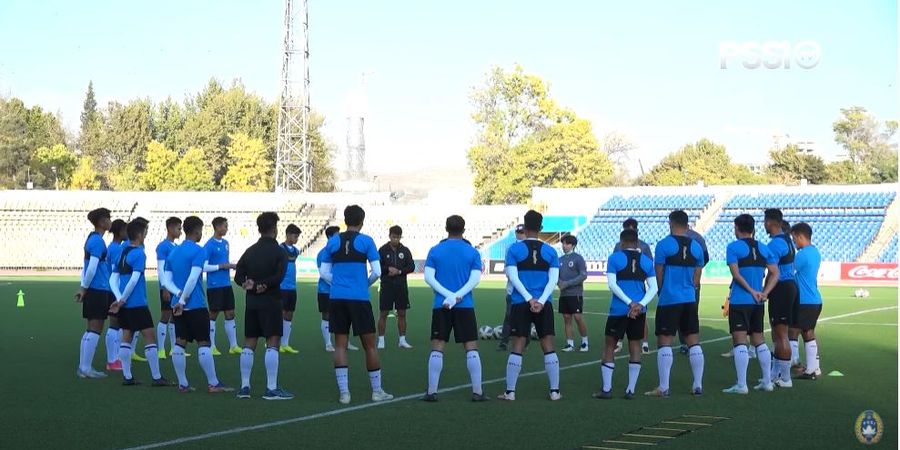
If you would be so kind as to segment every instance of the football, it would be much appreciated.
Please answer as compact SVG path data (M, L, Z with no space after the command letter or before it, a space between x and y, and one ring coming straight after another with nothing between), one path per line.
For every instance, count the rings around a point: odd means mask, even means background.
M483 340L492 339L493 337L493 328L489 326L482 326L479 330L479 338Z
M856 298L867 298L869 297L869 293L868 289L860 288L856 290L854 294Z
M493 328L493 335L495 339L501 339L503 334L503 325L499 325Z
M530 334L531 339L533 340L537 340L538 338L537 330L536 329L534 325L532 323Z

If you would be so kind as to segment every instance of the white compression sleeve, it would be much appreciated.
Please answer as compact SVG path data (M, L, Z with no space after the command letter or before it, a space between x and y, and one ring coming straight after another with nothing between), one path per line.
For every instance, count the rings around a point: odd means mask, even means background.
M369 285L371 285L380 278L382 273L381 271L381 267L380 263L370 261L369 264L371 266L371 270L368 281Z
M189 298L196 286L201 276L202 271L200 267L192 267L190 274L186 282L180 298L179 297L179 302L183 304L187 302L186 298Z
M509 281L512 285L514 289L528 301L532 298L531 294L527 290L524 285L519 278L518 271L516 266L507 266L505 269L506 274Z
M544 290L538 301L542 304L546 303L546 302L552 294L557 285L559 277L559 268L549 268L548 274L549 278Z
M141 275L141 271L133 271L130 276L130 278L126 285L124 289L121 293L123 295L119 298L124 301L131 295L139 281Z
M466 284L462 287L455 293L455 297L461 298L468 294L479 284L481 277L481 270L473 270L470 272L470 276Z
M203 272L212 272L220 270L219 265L210 264L207 262L209 261L205 262L204 261Z
M607 273L608 283L609 290L621 301L625 303L626 305L630 305L632 301L617 284L617 278L615 273Z
M99 263L99 258L95 256L91 256L89 260L88 265L83 275L81 282L81 288L87 289L90 285L96 273Z
M322 279L326 281L329 285L332 284L333 277L332 270L332 263L327 263L323 262L319 268L320 276Z
M164 278L160 280L160 282L164 288L170 292L173 295L177 297L181 292L174 283L173 278L173 273L167 269L164 273Z
M642 306L646 307L653 299L656 295L658 291L658 285L657 287L656 277L650 277L646 279L647 283L647 290L643 298L640 302Z
M123 299L122 293L119 287L119 283L120 277L119 273L114 271L111 275L109 281L111 290L114 295L116 300Z
M442 296L446 298L456 298L453 292L443 286L437 281L435 276L436 272L434 268L430 267L425 267L425 282L436 292Z

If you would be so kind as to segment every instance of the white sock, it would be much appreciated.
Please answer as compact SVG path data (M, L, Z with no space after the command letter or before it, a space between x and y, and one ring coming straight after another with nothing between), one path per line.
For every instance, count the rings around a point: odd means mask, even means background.
M508 358L506 374L506 381L507 385L506 390L509 392L515 392L517 379L521 370L522 360L522 355L520 354L511 352Z
M377 345L380 346L384 346L385 344L385 337L383 336L378 336Z
M772 365L771 364L771 353L767 345L764 343L756 347L757 356L762 372L762 378L764 383L770 383L772 378L771 369Z
M226 319L224 322L224 326L229 343L229 349L232 348L238 347L237 341L236 328L236 323L235 319Z
M405 335L401 335L400 337L399 335L399 343L402 344L407 344Z
M107 355L107 364L113 364L117 360L118 356L119 347L118 328L112 328L108 328L106 333L105 340Z
M612 388L612 380L615 364L613 360L609 362L601 362L602 388L602 392L610 392Z
M250 379L253 363L254 355L254 351L248 348L244 348L240 356L241 387L250 387Z
M348 369L345 365L340 367L335 367L335 374L339 390L341 394L349 393L349 382Z
M92 331L86 331L81 340L79 369L84 373L89 372L92 368L92 363L93 359L99 339L99 334Z
M702 388L702 382L704 370L704 357L702 349L699 344L689 347L689 357L693 378L693 389Z
M466 363L470 376L473 393L481 395L483 394L482 383L482 366L479 352L476 350L471 350L466 353Z
M214 360L210 347L206 346L198 348L198 359L200 365L207 377L208 385L215 386L219 384L219 381L217 377ZM182 352L182 358L183 356L183 350Z
M186 375L186 360L184 348L176 344L173 348L171 357L174 369L180 386L185 387L189 386L189 384Z
M566 341L566 345L569 346L574 346L574 340L572 339L567 339Z
M211 348L217 348L216 341L216 321L212 320L210 320L210 336Z
M272 390L277 389L277 384L279 360L279 353L277 348L272 347L268 347L265 356L265 365L267 376L267 389Z
M132 338L131 345L133 349L136 348L137 348L138 337L140 336L140 333L134 333Z
M741 387L746 387L746 376L749 363L749 353L746 344L740 344L735 346L733 351L735 368L737 379L737 385Z
M168 328L168 324L162 322L158 322L156 330L157 339L156 342L160 349L165 350L165 345Z
M671 346L663 346L658 349L657 355L659 378L659 388L663 391L669 391L669 385L670 375L673 364L673 354Z
M144 346L144 354L149 366L151 371L151 375L154 380L161 378L161 374L160 369L158 355L158 348L156 344L152 344Z
M289 341L292 329L292 322L287 320L283 320L283 332L282 337L280 342L282 346L289 346Z
M428 394L436 393L439 385L439 381L443 365L443 352L432 350L430 354L428 365Z
M790 340L791 354L791 364L799 364L799 344L798 340Z
M176 335L174 321L170 321L167 325L167 332L169 339L170 345L170 349L174 349L176 344Z
M381 379L381 369L377 369L368 371L370 380L371 387L373 392L379 392L382 390Z
M812 373L819 369L819 362L817 341L814 339L805 343L806 361L806 373Z
M132 348L127 344L121 344L118 353L118 357L122 362L122 371L124 379L132 379L131 362L131 356Z
M629 362L629 372L627 392L634 393L636 388L636 383L640 374L641 366L641 362Z
M587 336L583 336L581 339L581 341L582 345L587 346L588 344L588 338Z
M790 360L781 360L776 358L775 361L776 372L773 377L784 381L788 381L791 379L790 372L790 368L791 364Z
M559 391L559 362L558 357L554 350L544 354L544 360L545 370L547 373L549 381L549 386L551 391Z
M325 346L332 346L331 333L330 335L329 320L322 320L320 326L323 339Z

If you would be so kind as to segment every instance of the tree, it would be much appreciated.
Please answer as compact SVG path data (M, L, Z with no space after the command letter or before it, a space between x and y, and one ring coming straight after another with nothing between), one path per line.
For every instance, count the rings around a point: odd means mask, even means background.
M801 179L805 179L812 184L823 184L827 179L826 167L821 157L808 153L801 152L796 145L791 144L781 148L772 148L769 153L771 162L766 169L766 175L774 182L782 184L792 184L797 182Z
M602 141L602 148L614 165L614 174L613 176L615 185L622 185L629 184L628 172L625 163L629 160L630 153L636 146L623 134L619 132L613 131L606 134Z
M145 189L158 191L171 190L176 190L175 175L175 168L178 158L177 152L171 150L161 143L156 141L152 141L148 144L145 158L144 171L140 173L141 186Z
M40 174L43 180L37 185L47 187L56 187L57 179L60 187L64 188L69 185L73 173L77 167L79 162L77 157L74 152L62 144L57 144L50 147L41 147L37 149L33 157L32 167L36 169L35 173Z
M204 151L198 148L192 147L187 150L174 166L174 181L176 190L187 191L206 191L213 190L215 186L212 175L209 171L204 163Z
M96 190L100 188L100 181L98 173L93 169L93 162L91 158L87 156L82 156L79 160L78 165L71 176L70 189L83 190Z
M577 117L572 111L561 107L549 96L549 88L541 78L524 72L521 66L508 73L498 67L493 68L486 78L485 85L473 92L471 99L475 110L472 116L478 130L478 135L468 153L469 165L474 174L475 203L523 203L529 198L533 187L564 187L609 185L612 181L612 166L606 154L602 152L588 121Z
M273 184L272 176L273 168L270 161L266 157L266 150L261 139L251 138L243 132L229 135L228 157L229 163L227 171L221 182L222 190L237 191L271 191Z
M853 168L851 179L852 183L874 183L897 182L898 146L892 139L896 133L898 126L897 121L887 121L882 125L862 107L856 106L841 109L842 117L833 123L833 129L835 133L835 141L843 146L846 151L846 155Z
M126 165L132 166L139 171L143 169L147 145L152 139L151 105L149 100L136 100L124 105L114 102L109 103L105 140L105 153L110 157L105 160L110 164L104 167L108 169L115 166Z
M724 146L704 138L693 144L687 144L677 151L666 156L648 173L644 175L640 181L642 185L676 186L683 185L691 185L701 181L708 185L735 184L756 184L764 182L764 178L753 173L747 166L733 163L728 155Z
M24 188L28 171L31 154L27 144L29 112L22 101L16 98L6 100L0 97L0 188L11 189Z
M182 106L169 97L154 108L152 116L153 132L153 139L164 145L168 149L178 150L180 148L179 135L185 123L185 112Z
M843 160L829 163L825 168L826 174L826 180L827 184L852 184L856 183L857 175L857 169L850 160Z
M85 134L86 130L96 122L97 118L97 104L92 82L90 80L83 105L83 110L80 117L81 125L81 134Z
M332 192L335 188L336 178L333 163L336 147L323 136L321 129L324 124L324 116L314 113L310 113L310 131L309 135L310 143L311 177L311 190L315 192ZM274 151L271 159L274 163Z

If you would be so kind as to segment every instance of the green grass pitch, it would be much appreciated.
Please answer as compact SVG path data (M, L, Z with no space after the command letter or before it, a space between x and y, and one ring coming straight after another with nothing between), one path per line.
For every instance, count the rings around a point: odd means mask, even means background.
M615 400L599 401L589 397L600 385L599 360L606 316L587 313L591 342L590 353L560 353L562 402L549 402L540 348L532 344L525 353L523 373L515 402L470 403L463 350L454 344L446 350L441 387L457 389L441 394L439 403L427 404L412 397L424 391L429 343L431 292L421 281L411 282L412 308L409 314L409 340L416 348L404 351L396 348L396 322L389 318L386 349L381 352L384 388L401 399L392 403L372 405L362 353L350 352L350 383L354 402L347 407L338 404L331 355L323 351L312 282L302 282L291 343L301 354L281 356L279 384L298 395L292 402L267 402L260 399L265 381L262 351L258 350L253 375L253 399L241 402L230 395L208 395L204 389L182 396L174 388L122 387L118 375L102 380L81 380L74 377L84 323L72 296L77 286L75 279L10 277L0 280L0 386L0 447L11 449L36 448L127 448L205 435L202 439L182 441L171 445L178 448L401 448L458 449L462 447L499 449L514 448L568 449L586 447L637 448L626 444L604 444L602 440L686 414L730 417L725 421L660 444L663 448L857 448L853 422L862 411L873 408L884 419L885 431L880 448L897 448L897 288L872 288L869 299L852 299L853 288L824 288L825 305L818 330L823 373L839 370L844 377L825 376L814 382L795 381L793 389L734 397L720 393L734 382L733 360L718 356L732 347L720 309L726 286L704 285L701 307L701 337L706 358L704 385L706 393L701 399L689 396L690 370L686 357L676 354L670 400L639 397L629 402L620 398L627 380L627 356L618 355L614 384ZM500 325L503 313L503 283L485 281L475 290L479 325ZM496 341L480 341L486 394L494 398L504 387L506 353L496 351ZM590 282L584 309L590 313L605 313L610 299L604 285ZM225 355L215 358L220 379L233 387L239 384L238 356ZM655 353L645 356L638 391L649 390L657 384ZM188 376L194 386L201 387L206 383L195 356L188 359ZM149 382L147 363L134 363L135 377ZM101 339L94 362L97 369L105 359L105 348ZM748 380L756 380L761 372L755 359L751 361ZM163 375L175 379L170 360L161 361ZM25 308L16 308L15 295L20 289L25 292ZM243 300L238 293L238 332L241 336ZM557 348L562 348L562 319L557 317ZM218 347L224 350L227 341L220 328ZM155 281L147 284L154 301Z

